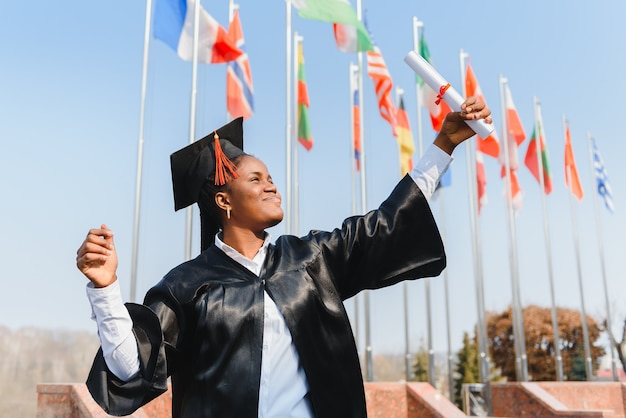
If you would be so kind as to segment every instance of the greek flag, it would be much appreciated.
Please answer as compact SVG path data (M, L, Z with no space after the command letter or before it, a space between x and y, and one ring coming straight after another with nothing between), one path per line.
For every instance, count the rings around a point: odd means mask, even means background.
M612 214L614 211L614 207L612 194L612 190L603 161L595 142L595 139L592 139L593 153L593 164L594 172L597 184L597 190L599 195L603 198L606 207Z

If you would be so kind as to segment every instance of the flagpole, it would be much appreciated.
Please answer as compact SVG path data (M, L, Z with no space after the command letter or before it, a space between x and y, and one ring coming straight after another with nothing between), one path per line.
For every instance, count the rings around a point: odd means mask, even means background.
M528 381L527 368L522 314L519 292L519 281L518 276L519 270L517 256L516 236L512 197L512 182L510 170L510 162L506 102L504 95L504 87L509 81L501 75L499 79L503 120L501 125L503 126L505 171L506 179L507 210L510 241L510 252L512 299L512 325L514 337L516 361L516 375L518 381Z
M363 291L365 323L365 361L366 381L373 381L373 357L371 341L370 322L370 290ZM364 134L363 99L362 97L359 109L361 145L360 159L361 183L361 212L364 213L367 211L366 181L365 153ZM358 78L359 92L363 92L363 52L359 51L357 54L359 71ZM362 9L361 0L356 1L357 20L362 21Z
M197 79L198 57L199 20L200 14L200 0L197 0L194 4L194 25L193 42L192 65L192 79L190 111L189 140L189 144L193 143L195 139L196 112L197 92ZM191 259L193 206L189 206L186 210L186 229L185 252L185 259L187 260Z
M130 302L135 302L136 297L137 277L138 246L141 202L142 174L144 137L145 114L145 108L147 84L147 76L151 23L152 0L146 0L146 13L144 39L144 46L140 104L140 116L136 176L136 185L135 204L133 230L133 239L130 290Z
M357 173L354 160L355 158L356 150L354 141L356 133L355 131L354 116L354 96L358 89L358 84L356 79L358 76L359 66L350 61L349 68L350 96L349 101L351 120L351 131L350 150L351 172L352 210L353 215L357 215L357 202L356 181ZM359 99L361 99L359 93Z
M493 415L493 401L490 380L491 359L490 359L485 309L484 284L478 212L477 179L475 170L476 164L475 143L479 139L475 136L466 142L466 159L468 183L468 196L472 242L472 248L474 267L474 276L476 291L478 344L479 348L480 374L481 382L484 386L484 396L488 415ZM467 97L466 85L465 81L466 75L465 71L466 61L469 56L462 48L459 55L460 61L461 82L463 97Z
M229 29L230 31L230 25L232 22L234 15L234 11L239 9L239 5L234 3L234 0L229 0L228 15ZM233 119L232 118L228 111L228 107L227 105L226 114L226 121L229 122ZM231 63L226 64L230 66Z
M408 286L407 281L402 281L403 301L405 342L405 378L407 382L412 381L412 371L410 345L409 318ZM402 88L396 86L396 101L398 104L398 109L404 93ZM430 344L429 347L429 376L431 376L430 367L431 362L430 359ZM429 342L431 339L431 330L428 328ZM402 171L402 162L400 161L399 165ZM400 144L398 148L402 148Z
M356 179L357 175L354 160L356 151L355 147L354 140L356 134L355 130L354 111L354 95L358 92L360 102L362 99L360 93L358 90L358 80L355 80L355 76L358 79L359 69L358 65L350 62L349 70L350 92L350 113L352 122L351 125L351 134L350 147L351 151L349 161L351 161L351 175L352 197L352 214L356 216L357 212ZM354 303L354 337L358 351L359 343L359 295L358 293L353 297ZM359 102L359 110L361 107L361 103Z
M293 166L292 203L292 234L298 234L299 224L299 185L298 148L297 133L294 133L295 142L293 145ZM303 41L303 37L294 32L294 39L293 43L294 47L294 57L293 66L294 70L293 75L293 88L294 86L293 102L294 122L293 127L296 132L299 125L299 119L300 115L298 111L298 81L299 61L298 63L300 45Z
M560 334L555 296L555 289L553 273L550 238L545 188L545 176L543 166L543 161L541 149L545 147L547 153L547 138L544 137L544 127L542 126L541 109L541 103L535 96L533 98L535 141L536 154L538 169L541 196L542 200L544 234L545 240L551 298L551 311L554 342L556 374L557 381L563 381L563 373L562 360L560 346Z
M593 197L594 212L598 239L598 246L601 264L601 268L605 297L605 301L607 313L607 330L610 336L611 343L609 345L610 349L613 378L614 381L619 381L619 379L612 341L615 341L611 328L612 322L609 299L608 287L607 283L605 262L601 224L599 212L598 197L596 193L592 193ZM592 181L592 185L596 183L596 179L594 173L594 164L592 144L593 139L589 131L587 135L588 139L590 162Z
M436 387L434 361L434 352L432 338L432 316L431 301L430 278L423 278L424 285L426 306L427 338L429 364L428 368L429 382L433 387ZM419 158L423 157L423 144L421 124L421 107L420 88L419 83L416 83L417 97L418 133L418 142ZM417 17L413 17L414 48L419 55L419 27L423 27L423 22L418 21Z
M448 379L449 390L448 391L448 397L452 402L454 399L454 395L453 391L454 387L454 375L453 371L454 369L455 357L452 352L451 326L450 321L450 311L449 288L449 278L447 269L444 269L443 273L444 285L445 308L446 314L446 321L447 353ZM440 226L442 241L445 247L446 238L445 221L444 198L444 193L441 193L440 198L440 217L441 221Z
M418 158L420 158L423 154L422 123L421 112L422 105L421 102L421 89L419 81L418 83L416 78L416 92L417 112L418 142L418 149L419 153ZM423 27L423 22L419 21L417 17L413 16L413 33L414 49L420 56L419 45L419 33L418 31L420 27Z
M285 151L286 157L286 177L285 182L286 206L285 210L286 214L285 218L286 222L286 234L292 234L292 224L291 220L292 214L292 163L291 159L292 155L292 137L291 114L291 53L292 49L291 44L292 37L291 20L291 0L286 0L286 59L285 63L286 67L286 114L285 118L286 122L286 147Z
M573 202L574 197L570 192L570 206L572 219L574 246L575 246L576 264L581 304L581 319L584 343L585 365L587 381L593 380L593 374L591 354L588 328L587 323L587 318L584 299L584 292L580 258L578 234L574 201Z

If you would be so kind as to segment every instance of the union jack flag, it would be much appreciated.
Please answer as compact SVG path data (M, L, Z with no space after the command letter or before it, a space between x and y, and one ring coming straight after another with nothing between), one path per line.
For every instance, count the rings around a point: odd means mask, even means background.
M231 119L242 116L246 119L252 115L254 109L253 102L253 86L249 60L244 47L244 38L239 17L239 12L237 9L229 26L229 34L236 42L237 47L244 53L235 60L228 63L227 68L227 83L226 87L227 101L227 111Z

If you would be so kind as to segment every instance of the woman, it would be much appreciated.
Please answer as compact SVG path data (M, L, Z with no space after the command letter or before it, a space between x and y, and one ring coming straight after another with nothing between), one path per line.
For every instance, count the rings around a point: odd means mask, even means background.
M489 108L469 97L458 112L448 114L439 135L411 174L404 177L381 207L365 215L346 219L341 227L331 232L313 231L304 237L282 236L273 245L265 230L283 220L280 196L263 162L242 152L242 119L235 120L211 135L174 153L171 160L176 210L198 202L202 221L202 254L172 270L147 293L143 305L122 303L116 275L117 260L111 231L105 226L90 231L77 253L77 266L90 281L87 290L102 343L87 382L94 399L110 414L125 416L167 390L167 376L171 376L174 417L366 417L364 391L358 355L343 301L362 290L385 287L407 279L437 276L446 265L443 245L426 199L431 195L451 159L453 148L474 134L464 121L482 118L491 123Z

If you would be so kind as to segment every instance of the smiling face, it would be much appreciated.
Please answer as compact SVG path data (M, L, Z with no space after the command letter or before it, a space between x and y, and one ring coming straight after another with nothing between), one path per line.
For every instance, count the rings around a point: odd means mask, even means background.
M216 203L225 210L230 209L231 217L225 224L251 230L256 233L260 232L279 223L283 218L283 211L281 207L281 197L276 188L265 164L255 157L245 155L237 166L238 177L228 182L226 190L216 195Z

